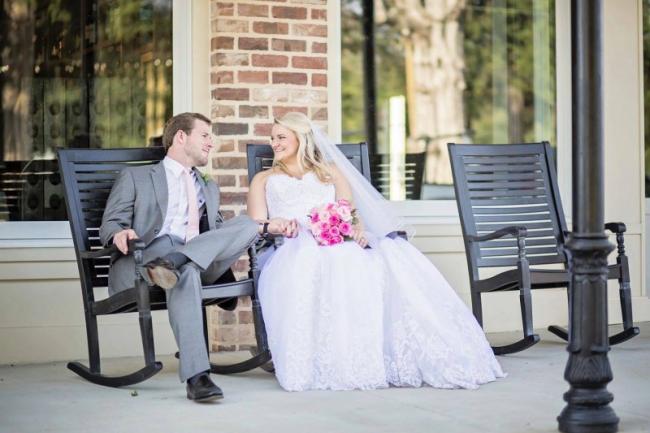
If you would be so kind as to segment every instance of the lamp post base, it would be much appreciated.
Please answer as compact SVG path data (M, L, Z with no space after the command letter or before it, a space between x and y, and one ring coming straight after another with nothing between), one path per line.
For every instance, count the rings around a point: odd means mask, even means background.
M613 375L607 354L609 350L607 330L607 256L613 248L604 234L582 234L572 233L566 245L569 252L569 269L572 276L570 287L570 336L567 348L569 355L564 376L571 386L564 396L567 405L557 418L559 431L566 433L612 433L618 430L619 419L609 404L613 401L613 396L607 389L607 384L612 381Z
M599 389L587 388L579 388L573 387L563 395L568 404L557 418L559 430L564 433L613 433L618 431L618 426L619 420L614 411L609 405L613 398L612 394L607 391L605 387Z
M618 431L618 426L619 420L612 409L608 408L608 415L605 419L602 409L595 411L588 408L581 408L579 409L566 410L558 417L559 425L559 431L566 433L614 433Z

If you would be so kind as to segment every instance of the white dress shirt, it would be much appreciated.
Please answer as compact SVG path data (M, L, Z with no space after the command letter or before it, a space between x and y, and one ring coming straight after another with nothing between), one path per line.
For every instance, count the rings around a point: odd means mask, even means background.
M181 177L183 170L185 170L184 166L175 160L166 156L163 160L167 182L168 196L167 208L164 221L161 229L157 237L169 234L184 239L188 222L188 203L187 194L184 182ZM190 170L193 179L197 194L197 201L199 209L199 216L201 213L201 209L205 202L205 199L201 185L193 170Z

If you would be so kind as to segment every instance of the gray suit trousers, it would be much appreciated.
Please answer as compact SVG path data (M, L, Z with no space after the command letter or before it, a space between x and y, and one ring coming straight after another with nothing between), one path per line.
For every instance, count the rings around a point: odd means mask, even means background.
M169 319L180 353L179 377L182 382L199 373L210 369L208 354L204 341L202 315L202 284L210 284L225 272L246 250L254 241L257 235L257 223L246 216L239 216L226 221L217 228L202 233L185 244L183 240L173 236L165 235L155 239L145 249L143 255L144 263L173 252L180 252L191 260L180 269L180 277L176 286L166 292ZM122 256L112 264L109 273L109 293L114 293L134 287L135 265L133 256Z

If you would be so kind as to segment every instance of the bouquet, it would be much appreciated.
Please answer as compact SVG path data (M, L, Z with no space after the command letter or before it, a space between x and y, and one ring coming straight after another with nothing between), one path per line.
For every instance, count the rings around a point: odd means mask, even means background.
M309 214L309 229L318 243L323 246L334 245L344 242L346 240L352 240L353 226L358 223L356 216L356 210L352 208L351 203L347 200L341 199L333 203L328 203L320 207L312 209Z

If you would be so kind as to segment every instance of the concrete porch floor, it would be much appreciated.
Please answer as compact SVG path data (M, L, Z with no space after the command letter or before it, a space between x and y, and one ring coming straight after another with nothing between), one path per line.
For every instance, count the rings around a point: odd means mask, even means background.
M43 432L157 432L226 432L230 433L251 432L311 432L369 432L413 433L420 432L462 433L557 432L556 417L565 405L562 396L569 386L562 378L568 355L563 343L546 331L540 331L542 341L528 351L498 358L510 376L474 391L394 388L373 391L288 393L282 390L272 375L259 369L245 374L213 377L225 392L225 399L214 403L198 404L188 401L176 375L177 361L170 356L160 357L165 366L162 372L150 379L131 388L115 389L96 386L84 381L65 368L62 362L34 365L0 366L0 432L20 433ZM612 349L609 356L615 378L608 388L616 396L612 406L621 420L620 432L650 432L650 322L641 324L641 335ZM141 358L121 358L103 361L107 371L124 373L140 367ZM493 334L488 337L494 343L514 340L516 334ZM217 361L237 355L213 355Z

